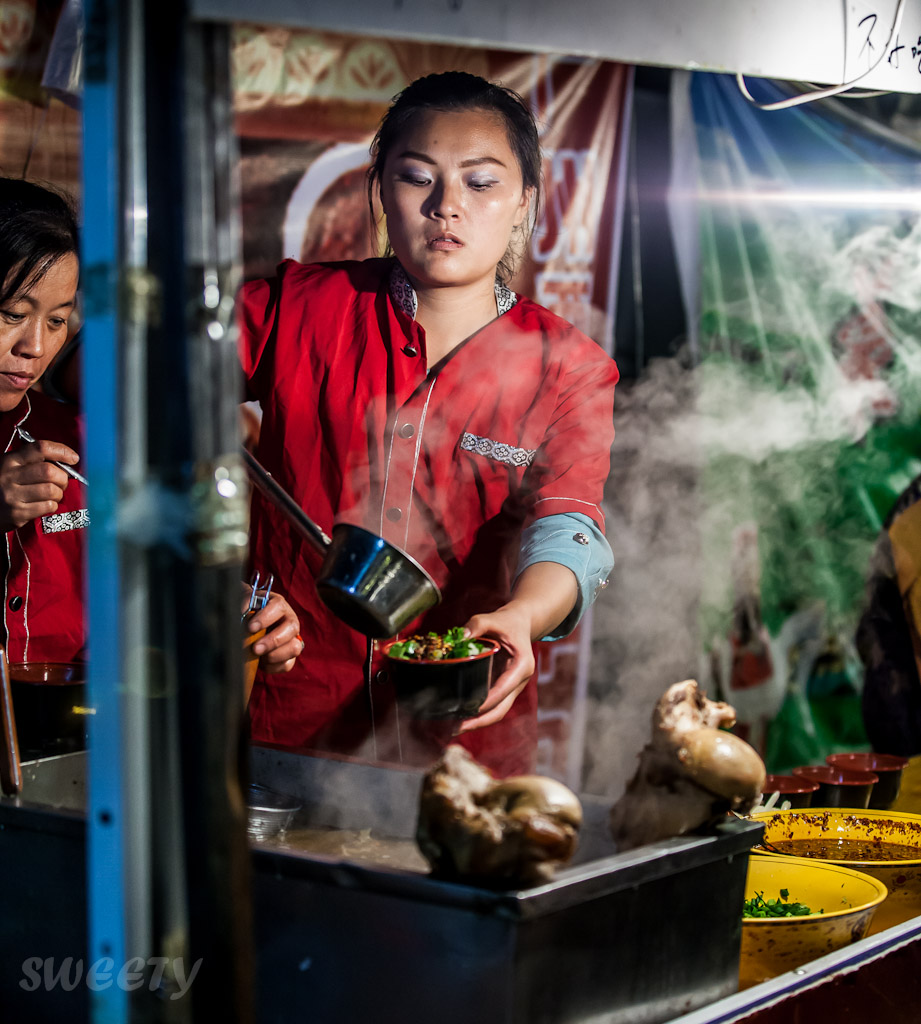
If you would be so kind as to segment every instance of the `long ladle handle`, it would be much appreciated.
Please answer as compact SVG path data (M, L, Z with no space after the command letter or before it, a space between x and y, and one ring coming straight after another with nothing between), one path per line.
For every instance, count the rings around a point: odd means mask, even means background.
M22 788L22 773L19 752L17 731L14 713L9 668L5 648L0 645L0 788L4 794L12 796L20 792Z
M243 458L251 481L268 499L276 507L282 512L303 537L323 555L331 545L331 539L313 522L293 499L247 449L241 448Z

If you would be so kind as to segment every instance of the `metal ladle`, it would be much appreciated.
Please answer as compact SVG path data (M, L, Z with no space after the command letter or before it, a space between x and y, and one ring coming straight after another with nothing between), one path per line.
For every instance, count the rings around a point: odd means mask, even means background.
M410 556L382 538L358 526L342 523L334 525L331 539L306 514L294 500L245 447L242 451L249 478L260 491L291 523L302 537L323 555L323 563L315 582L320 599L341 620L360 633L378 639L390 637L442 599L440 591L428 573Z

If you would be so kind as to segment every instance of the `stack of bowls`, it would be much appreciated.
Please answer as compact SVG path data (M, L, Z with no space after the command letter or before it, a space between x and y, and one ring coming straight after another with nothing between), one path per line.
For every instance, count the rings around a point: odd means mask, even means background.
M814 795L819 788L819 784L806 778L793 775L769 774L766 778L762 795L762 805L768 804L772 797L776 794L776 798L771 806L778 809L800 808L810 806Z
M95 711L87 705L85 677L86 665L75 662L65 663L30 662L9 664L12 698L21 760L26 760L75 752L86 748L86 732L88 717Z
M832 765L805 766L794 768L792 773L798 777L818 784L818 788L813 794L811 806L832 808L843 807L861 809L867 808L874 785L878 782L878 777L875 773L836 767Z
M872 809L886 810L893 806L899 794L903 771L908 763L907 758L889 754L869 752L870 753L840 753L828 755L826 759L827 764L838 769L869 772L878 776L878 781L873 785L867 806Z

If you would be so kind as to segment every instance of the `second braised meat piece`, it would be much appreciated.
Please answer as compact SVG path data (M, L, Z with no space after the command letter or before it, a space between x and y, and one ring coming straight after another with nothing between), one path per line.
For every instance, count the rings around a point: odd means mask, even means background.
M652 716L652 736L639 755L639 767L611 812L611 831L619 850L626 850L672 836L681 835L726 815L730 811L745 813L758 801L766 779L765 767L756 750L726 729L735 724L735 711L729 704L708 700L694 679L673 684L657 703Z

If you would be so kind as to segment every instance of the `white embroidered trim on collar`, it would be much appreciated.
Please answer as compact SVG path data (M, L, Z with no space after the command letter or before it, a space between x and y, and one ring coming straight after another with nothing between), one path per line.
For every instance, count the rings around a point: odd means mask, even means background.
M398 262L394 262L390 277L390 293L395 304L411 319L415 321L418 305L416 293L402 266ZM495 292L497 314L501 316L511 310L518 300L518 295L496 279Z

